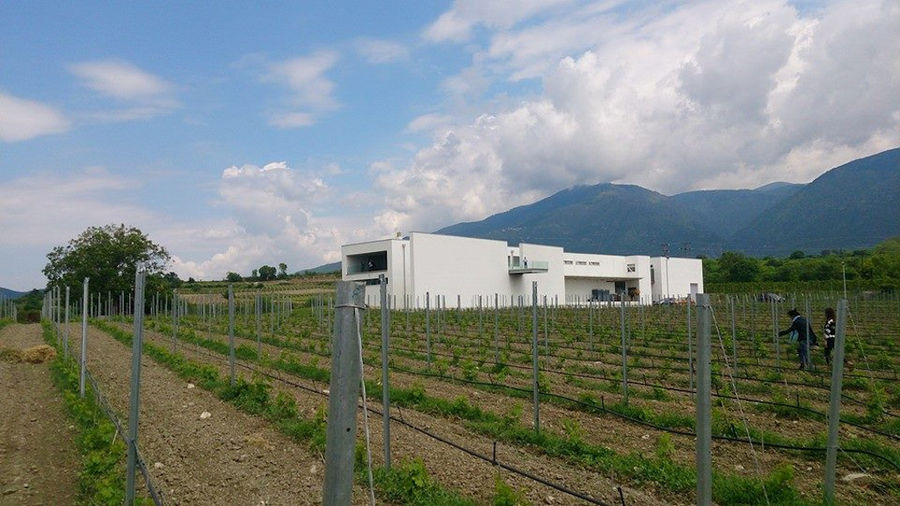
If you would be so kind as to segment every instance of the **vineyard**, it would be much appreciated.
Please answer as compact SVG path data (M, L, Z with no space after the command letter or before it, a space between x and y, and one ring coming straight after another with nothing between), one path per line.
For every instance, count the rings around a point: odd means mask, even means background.
M377 502L404 504L692 504L695 500L697 306L689 305L647 306L591 303L562 308L545 302L498 308L488 296L476 310L436 307L391 311L384 327L380 307L357 311L362 360L367 402L359 412L353 503L369 503L369 473ZM173 301L148 297L143 336L146 375L141 380L141 448L146 494L161 503L317 503L321 501L335 309L334 291L296 290L278 292L236 291L230 303L223 292L186 294ZM785 311L794 306L810 316L819 336L825 307L835 307L839 293L789 295L784 302L760 301L749 295L711 297L712 499L719 504L821 504L831 372L823 359L824 338L811 352L813 367L798 371L795 345L776 333L790 324ZM900 388L896 375L900 359L900 302L895 295L862 295L850 298L841 404L836 496L840 504L896 504L900 499ZM120 314L130 299L120 299L91 306L86 356L95 391L106 393L110 419L125 418L133 319ZM77 360L81 346L81 325L45 326L47 340ZM384 424L382 338L388 336L390 424ZM385 427L390 433L390 454L385 453Z

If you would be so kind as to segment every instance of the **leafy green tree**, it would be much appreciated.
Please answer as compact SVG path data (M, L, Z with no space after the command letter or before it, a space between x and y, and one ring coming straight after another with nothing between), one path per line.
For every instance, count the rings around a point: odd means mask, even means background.
M729 251L722 254L719 260L719 267L730 282L746 282L755 280L760 269L759 264L757 260L746 256L742 253Z
M47 254L48 262L42 271L48 280L48 286L68 286L78 295L84 278L90 278L90 291L95 292L116 292L133 290L136 264L143 263L147 272L147 292L171 290L173 283L181 283L174 273L164 274L164 269L171 257L166 249L150 240L148 236L136 228L110 224L100 227L90 227L63 246L56 246Z
M276 268L268 265L262 265L258 270L259 281L265 281L272 280L276 279Z
M278 265L279 270L278 277L282 279L287 277L287 267L286 263L283 262Z
M225 277L225 281L232 282L238 282L242 281L242 277L240 274L233 272L228 272Z

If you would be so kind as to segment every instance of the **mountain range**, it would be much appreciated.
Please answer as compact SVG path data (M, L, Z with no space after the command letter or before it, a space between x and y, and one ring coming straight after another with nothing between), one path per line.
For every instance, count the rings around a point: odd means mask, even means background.
M5 288L0 287L0 295L4 299L14 300L22 296L27 294L27 292L20 292Z
M662 255L667 247L671 256L719 255L724 251L739 251L752 256L784 256L798 250L816 254L823 250L848 250L868 248L887 238L900 235L900 147L850 162L830 170L808 184L773 183L751 190L708 190L687 192L669 196L637 186L607 183L569 188L532 204L514 208L479 221L460 223L440 229L435 233L504 240L512 244L523 242L562 246L568 251L589 253Z

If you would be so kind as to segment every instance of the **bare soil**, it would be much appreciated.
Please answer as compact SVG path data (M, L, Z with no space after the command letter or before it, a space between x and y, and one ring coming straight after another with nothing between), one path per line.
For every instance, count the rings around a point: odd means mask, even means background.
M76 475L80 465L73 438L74 427L69 424L62 400L52 382L47 362L30 363L25 361L0 361L0 505L39 505L43 504L66 505L73 504L76 494ZM40 324L21 325L13 324L0 330L0 347L20 352L43 344Z
M251 505L274 504L321 504L324 473L323 459L279 432L262 419L242 412L209 392L190 385L167 369L145 356L142 360L140 397L141 403L138 445L157 487L161 489L167 504L244 504ZM88 367L113 408L126 424L131 374L131 350L101 331L90 328L88 334ZM365 494L358 486L354 491L354 504L365 504ZM71 349L80 350L80 329L71 340ZM210 417L200 417L206 411Z

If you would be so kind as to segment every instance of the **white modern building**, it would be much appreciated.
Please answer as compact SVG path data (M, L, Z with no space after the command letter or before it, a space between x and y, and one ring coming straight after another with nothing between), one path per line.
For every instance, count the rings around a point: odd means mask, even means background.
M549 304L585 304L589 301L624 300L633 303L648 304L665 299L690 297L703 292L702 264L700 259L570 253L557 246L523 243L513 247L502 241L413 232L406 238L393 238L346 245L342 246L342 279L346 281L363 281L367 283L366 300L372 306L380 305L379 276L384 275L387 281L387 292L395 308L422 308L426 305L452 307L505 306L531 303L532 283L536 280L539 298L543 302L545 296Z

